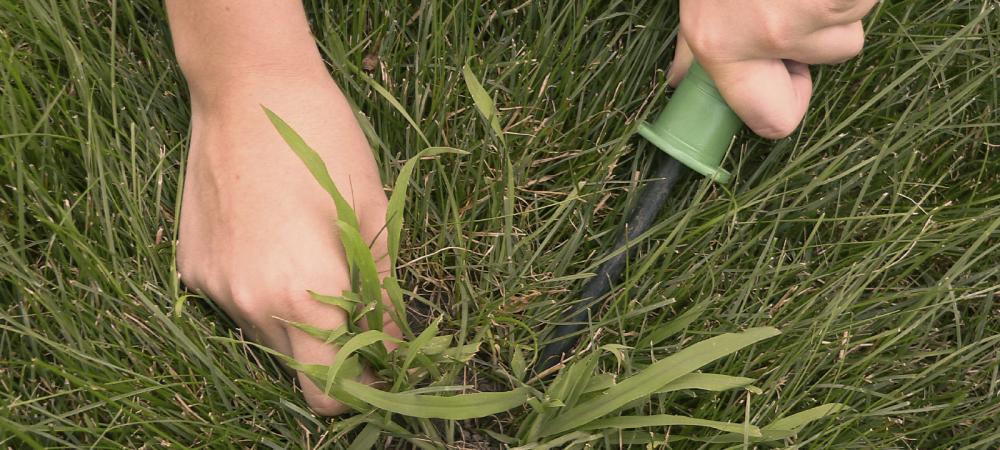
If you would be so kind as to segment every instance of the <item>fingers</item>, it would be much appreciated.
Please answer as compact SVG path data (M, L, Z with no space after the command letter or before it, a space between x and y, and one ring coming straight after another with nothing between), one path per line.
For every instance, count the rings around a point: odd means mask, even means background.
M859 20L848 24L831 26L814 32L797 41L793 47L780 56L784 58L802 62L808 64L830 64L839 63L851 58L860 53L864 45L864 36L863 25Z
M329 365L340 348L331 344L325 343L306 334L300 330L289 328L292 354L295 359L301 363L312 364ZM325 394L323 386L318 386L305 374L297 371L296 375L306 400L309 405L317 414L325 416L334 416L347 412L350 408L333 398ZM376 380L370 369L366 366L362 375L361 382L369 384Z
M673 61L670 66L666 82L675 88L685 76L693 61L694 57L691 48L687 43L682 33L678 33L674 57Z
M777 139L788 136L796 128L806 112L811 94L812 84L808 66L798 62L775 60L753 60L719 64L703 64L705 69L714 80L720 92L734 112L756 133L764 138Z

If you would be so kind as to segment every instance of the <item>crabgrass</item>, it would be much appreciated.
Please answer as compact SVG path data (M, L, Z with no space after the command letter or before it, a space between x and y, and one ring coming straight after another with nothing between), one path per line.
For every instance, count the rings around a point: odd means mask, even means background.
M573 366L594 379L591 393L615 387L706 339L757 327L775 327L782 332L704 367L741 389L707 393L691 383L632 400L607 417L581 425L564 416L553 419L566 433L546 445L615 448L629 444L691 448L753 445L754 439L699 427L698 420L737 423L783 445L811 448L996 448L1000 443L1000 167L998 160L1000 24L995 2L885 1L867 19L868 43L863 55L839 66L814 68L814 103L798 134L774 143L742 133L725 161L735 179L726 189L689 174L679 185L659 221L641 242L640 253L593 319ZM351 443L403 448L418 442L462 448L493 447L558 431L519 429L551 410L530 406L475 420L418 422L426 427L396 429L365 414L330 420L311 415L275 358L247 343L213 303L183 290L174 271L174 242L188 121L185 87L173 61L162 8L156 1L0 1L0 444L12 447L346 447ZM414 170L403 217L398 274L416 323L438 327L458 345L481 342L479 351L454 373L453 382L492 392L527 386L538 392L561 393L556 381L536 379L527 369L581 282L608 251L655 151L632 135L638 121L658 111L669 92L663 81L677 21L675 2L640 1L307 2L315 33L334 76L356 105L388 185L408 159L427 147L463 148L469 155L424 161ZM849 406L785 434L790 418L830 413L817 407L830 402ZM648 424L638 430L616 431L640 415ZM492 103L498 114L482 116L483 103Z

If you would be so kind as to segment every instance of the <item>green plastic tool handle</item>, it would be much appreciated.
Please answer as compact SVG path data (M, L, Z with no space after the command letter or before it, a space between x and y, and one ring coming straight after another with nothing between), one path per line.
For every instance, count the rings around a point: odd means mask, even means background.
M698 63L694 62L667 105L654 122L639 124L638 133L668 154L693 170L723 184L730 182L731 174L721 167L721 163L735 135L743 125L740 119L728 106L711 79Z

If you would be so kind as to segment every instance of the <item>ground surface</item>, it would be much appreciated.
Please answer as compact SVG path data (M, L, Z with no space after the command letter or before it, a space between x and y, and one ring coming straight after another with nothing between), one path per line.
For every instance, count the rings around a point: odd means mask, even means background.
M735 392L710 395L662 394L631 406L631 413L666 413L757 424L825 402L849 403L854 411L811 425L788 443L814 448L996 448L1000 443L1000 147L999 78L1000 18L993 2L886 1L868 18L869 44L861 57L839 67L814 69L817 91L811 111L797 134L776 143L741 135L726 162L736 176L727 190L690 175L672 195L670 205L587 337L621 350L621 363L609 352L603 370L624 375L695 340L752 326L775 326L784 333L712 366L713 371L756 378L762 395ZM173 271L177 205L188 118L185 87L173 62L162 9L157 1L46 1L0 2L0 446L72 446L339 447L330 423L311 415L273 359L247 346L216 338L239 334L208 302L181 289ZM388 181L404 161L426 146L415 128L372 84L384 86L432 143L470 150L471 154L422 164L409 198L401 273L419 318L444 314L443 328L485 344L465 373L468 382L500 386L516 348L530 359L538 338L581 282L576 275L594 269L635 193L652 150L630 134L639 120L661 108L676 16L674 2L481 2L477 0L444 5L437 1L309 2L315 30L335 76L370 121L369 134ZM518 422L516 413L441 428L454 446L489 446L484 430L504 431ZM461 75L466 61L496 100L505 137L501 142L477 113ZM696 305L706 309L686 332L652 348L636 348L651 329ZM682 440L676 448L704 445Z

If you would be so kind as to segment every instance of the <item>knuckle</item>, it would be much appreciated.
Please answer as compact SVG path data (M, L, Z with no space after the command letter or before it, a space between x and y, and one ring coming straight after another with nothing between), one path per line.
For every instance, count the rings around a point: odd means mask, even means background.
M255 288L253 284L235 280L230 285L229 289L230 295L230 307L235 314L245 319L251 323L258 324L266 321L269 316L271 309L268 305L267 295L266 291Z
M346 322L347 312L339 308L323 304L312 298L310 291L325 295L341 295L345 289L349 289L350 285L345 275L335 275L327 273L317 273L312 275L301 275L293 278L289 278L279 286L270 290L273 301L281 303L275 308L292 320L309 323L318 326L332 326L333 324Z
M791 49L795 44L787 25L784 21L777 17L769 17L762 21L760 38L765 49L779 56Z
M725 51L730 47L726 42L726 36L722 33L717 32L717 28L709 26L699 26L695 24L685 24L684 16L682 14L681 23L681 28L685 42L698 59L703 62L721 59Z

